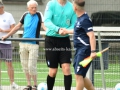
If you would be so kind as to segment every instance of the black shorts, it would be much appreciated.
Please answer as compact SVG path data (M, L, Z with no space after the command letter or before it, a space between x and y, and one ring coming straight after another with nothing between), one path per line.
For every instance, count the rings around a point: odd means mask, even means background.
M56 37L54 37L46 36L45 41L45 48L46 60L48 67L53 68L58 68L59 63L60 65L64 63L71 63L71 45L69 37L60 38Z

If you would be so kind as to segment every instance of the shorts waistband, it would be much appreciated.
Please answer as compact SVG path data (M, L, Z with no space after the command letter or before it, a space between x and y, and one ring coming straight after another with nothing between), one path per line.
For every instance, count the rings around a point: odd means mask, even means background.
M65 37L56 37L50 36L46 36L46 38L55 39L69 39L69 36Z

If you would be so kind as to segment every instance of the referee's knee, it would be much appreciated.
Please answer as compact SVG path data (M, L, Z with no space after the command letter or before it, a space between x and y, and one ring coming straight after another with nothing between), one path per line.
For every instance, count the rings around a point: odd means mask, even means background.
M49 76L54 77L56 77L57 71L57 69L50 68L49 71Z
M66 75L70 75L71 74L70 65L68 64L64 65L62 65L62 70L65 76Z

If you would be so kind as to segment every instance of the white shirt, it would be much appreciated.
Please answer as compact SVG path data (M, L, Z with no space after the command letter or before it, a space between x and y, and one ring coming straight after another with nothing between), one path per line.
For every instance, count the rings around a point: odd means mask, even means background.
M15 21L11 13L5 12L4 13L0 15L0 27L2 30L6 30L10 29L10 26L16 23L15 22ZM6 35L8 34L4 32L0 32L0 38L1 38ZM11 41L0 41L0 43L9 44L11 44Z

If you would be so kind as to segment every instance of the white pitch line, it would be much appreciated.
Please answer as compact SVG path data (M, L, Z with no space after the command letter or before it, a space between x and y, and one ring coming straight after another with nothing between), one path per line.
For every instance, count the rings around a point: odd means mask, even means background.
M116 74L114 75L118 74L119 76L119 73L103 73L106 74L114 74L112 75ZM94 73L97 74L102 74L100 73Z
M14 79L18 80L26 81L26 78L16 78ZM56 81L64 81L64 79L56 79ZM1 79L1 81L4 80L8 80L10 78L3 78L5 79ZM42 80L46 79L44 78L38 78L36 79ZM75 79L71 79L74 81L75 81ZM24 79L25 80L23 80L23 79Z
M25 73L21 71L22 72L16 72L16 71L13 73ZM0 71L3 73L7 73L7 71ZM39 73L49 73L47 72L36 72ZM75 72L71 73L74 74L74 73Z
M114 74L112 75L116 74L114 75L119 75L119 73L113 73L115 72L111 73L103 73L106 74ZM7 73L7 71L0 71L3 73ZM37 72L40 73L49 73L47 72ZM22 72L14 72L17 73L25 73L21 71ZM100 73L93 73L96 74L102 74ZM74 74L73 72L72 74Z

